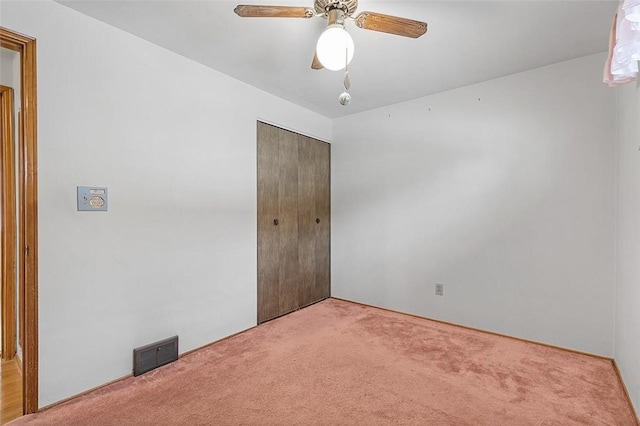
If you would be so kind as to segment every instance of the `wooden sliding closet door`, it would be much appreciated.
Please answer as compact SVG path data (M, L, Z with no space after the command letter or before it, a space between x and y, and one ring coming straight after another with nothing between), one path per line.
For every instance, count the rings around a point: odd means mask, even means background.
M265 321L297 309L298 263L298 224L297 211L298 197L297 180L298 176L297 155L297 135L259 122L258 130L258 322Z
M263 123L258 122L258 162L258 324L280 316L330 296L330 170L330 145L310 138Z
M299 151L298 188L299 257L300 283L299 303L301 307L314 303L330 296L330 167L330 145L305 136L299 136L300 140Z

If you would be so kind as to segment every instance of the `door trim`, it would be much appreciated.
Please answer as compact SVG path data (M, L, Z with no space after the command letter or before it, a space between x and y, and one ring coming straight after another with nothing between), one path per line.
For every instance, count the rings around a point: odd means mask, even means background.
M0 27L0 46L20 52L21 82L21 120L19 120L19 148L22 152L19 167L19 204L21 212L20 223L23 227L20 237L24 243L19 250L24 259L21 266L23 271L24 283L20 300L20 312L24 326L24 335L22 352L23 378L23 410L26 415L38 411L38 269L37 160L37 114L36 39Z
M2 306L2 360L12 360L16 353L16 243L17 230L16 215L15 158L14 97L12 88L0 85L0 101L2 105L2 114L0 118L2 130L0 153L1 162L0 166L2 187L1 186L2 230L1 244L2 250L1 266L2 286L1 302Z

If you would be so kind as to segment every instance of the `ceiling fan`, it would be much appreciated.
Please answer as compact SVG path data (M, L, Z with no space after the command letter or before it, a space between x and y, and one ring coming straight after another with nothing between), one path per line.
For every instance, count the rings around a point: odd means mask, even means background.
M353 56L353 41L344 28L345 20L352 19L359 28L387 33L416 39L426 33L428 25L424 22L367 11L359 13L357 16L353 17L358 5L358 0L315 0L313 8L305 7L253 5L238 5L233 11L241 17L252 17L269 18L273 17L286 18L306 18L321 17L327 19L329 25L319 38L311 68L317 70L324 68L335 70L345 69Z

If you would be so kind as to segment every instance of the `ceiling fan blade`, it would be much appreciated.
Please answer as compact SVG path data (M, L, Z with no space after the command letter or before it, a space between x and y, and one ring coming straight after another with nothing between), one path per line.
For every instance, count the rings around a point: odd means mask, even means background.
M317 51L314 55L312 63L311 68L315 70L320 70L324 68L324 67L319 60L317 56Z
M305 7L273 6L251 5L237 5L233 11L240 17L273 17L296 18L309 18L313 17L315 13L313 9Z
M388 15L365 11L361 13L355 18L355 22L358 27L365 29L388 33L413 38L418 38L427 32L427 23Z

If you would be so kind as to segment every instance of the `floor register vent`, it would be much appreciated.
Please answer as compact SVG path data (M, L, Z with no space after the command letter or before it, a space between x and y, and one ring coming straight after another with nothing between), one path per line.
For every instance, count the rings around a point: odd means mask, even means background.
M178 336L174 336L160 341L133 349L133 375L137 376L149 371L177 360L178 358Z

